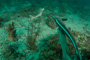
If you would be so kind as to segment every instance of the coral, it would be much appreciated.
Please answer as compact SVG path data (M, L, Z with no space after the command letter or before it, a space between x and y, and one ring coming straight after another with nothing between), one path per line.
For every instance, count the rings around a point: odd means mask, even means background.
M44 9L43 7L40 11L40 13L35 16L30 15L31 20L32 20L41 16L44 10Z
M38 60L44 59L45 60L54 60L61 59L61 56L62 52L60 44L58 42L59 37L57 33L56 35L54 35L50 36L45 39L41 40L41 44L39 46L41 50L41 52L40 52ZM41 47L42 47L42 48L41 49Z
M28 33L26 42L31 49L33 50L37 50L38 48L38 46L36 44L36 39L38 35L39 37L40 28L39 24L37 28L33 23L31 23L31 27L32 28L28 29ZM30 27L30 26L29 25L29 27Z
M12 22L12 24L7 25L9 26L8 29L8 40L11 41L16 41L17 40L16 35L16 31L14 27L14 22Z
M90 36L87 36L87 37L88 42L90 40ZM90 43L90 42L89 42L89 43Z
M15 60L19 59L20 60L25 59L22 57L25 57L25 54L18 51L19 46L18 45L17 43L9 45L8 44L5 48L4 46L4 52L3 50L2 54L4 58L4 60Z
M45 22L50 28L55 29L56 27L56 25L53 19L49 13L47 16L48 17L46 21Z
M88 31L88 24L84 24L83 30L86 32Z
M78 33L72 30L71 32L72 34L73 35L77 37L78 35Z
M31 36L27 36L27 41L26 41L29 46L32 50L37 50L38 48L38 46L34 43L36 43L36 39Z
M81 49L82 55L83 58L81 59L85 60L83 59L88 60L90 59L90 50L89 52L85 49L83 49L82 51Z

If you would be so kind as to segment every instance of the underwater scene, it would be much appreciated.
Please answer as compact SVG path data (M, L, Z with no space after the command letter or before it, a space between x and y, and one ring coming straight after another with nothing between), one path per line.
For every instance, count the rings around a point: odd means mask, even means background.
M0 0L0 60L90 60L90 0Z

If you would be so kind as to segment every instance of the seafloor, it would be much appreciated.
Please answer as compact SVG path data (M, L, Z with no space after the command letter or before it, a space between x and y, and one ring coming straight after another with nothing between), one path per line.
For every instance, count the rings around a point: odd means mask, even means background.
M65 1L59 0L55 1L51 0L46 1L42 0L34 0L30 1L18 0L2 0L4 1L0 1L0 60L62 60L62 51L60 43L58 43L59 38L57 29L58 27L52 17L52 16L56 16L59 20L62 20L66 27L67 27L74 37L76 41L78 48L83 60L89 60L90 58L90 6L88 2L78 0L73 1L73 0L68 1L66 0ZM70 50L69 51L72 58L75 54L74 48L70 40L67 37L67 40L69 47Z

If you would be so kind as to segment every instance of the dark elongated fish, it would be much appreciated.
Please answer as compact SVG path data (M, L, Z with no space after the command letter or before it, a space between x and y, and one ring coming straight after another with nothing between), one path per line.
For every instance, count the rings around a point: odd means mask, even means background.
M53 17L54 19L59 28L63 30L64 32L69 38L72 42L74 46L76 54L75 59L76 60L82 60L82 58L78 50L74 37L72 35L62 22L58 20L54 15Z

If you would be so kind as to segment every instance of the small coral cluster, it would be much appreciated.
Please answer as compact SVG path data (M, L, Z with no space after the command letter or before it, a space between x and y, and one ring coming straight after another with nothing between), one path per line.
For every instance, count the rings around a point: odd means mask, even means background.
M11 23L13 24L9 24L8 27L8 33L9 31L8 36L8 40L11 41L16 41L17 40L16 35L16 31L14 27L14 22Z

